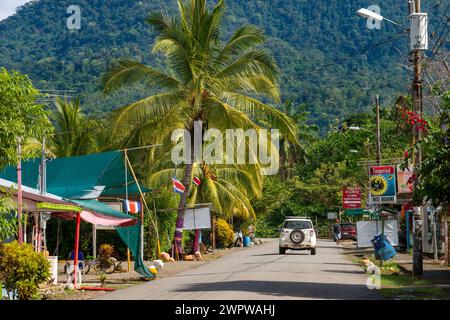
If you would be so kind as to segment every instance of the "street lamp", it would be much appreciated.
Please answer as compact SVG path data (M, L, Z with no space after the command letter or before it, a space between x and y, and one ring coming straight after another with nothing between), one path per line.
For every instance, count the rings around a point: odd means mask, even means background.
M409 30L409 29L402 25L396 22L386 18L372 11L365 8L362 8L357 11L357 13L358 15L367 19L371 18L377 21L381 21L385 20L394 24L404 29Z
M368 129L359 127L360 126L351 126L347 129L355 131L363 131L372 132Z

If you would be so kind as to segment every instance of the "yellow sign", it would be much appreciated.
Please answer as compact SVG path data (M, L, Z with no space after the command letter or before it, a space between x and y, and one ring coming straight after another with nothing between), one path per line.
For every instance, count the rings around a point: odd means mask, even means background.
M388 188L388 183L386 179L382 176L373 176L370 181L371 190L371 194L375 196L380 196L386 193L386 192Z

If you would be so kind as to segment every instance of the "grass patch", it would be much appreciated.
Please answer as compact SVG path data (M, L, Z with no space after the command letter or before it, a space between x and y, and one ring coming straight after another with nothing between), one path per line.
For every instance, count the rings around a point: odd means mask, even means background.
M380 289L381 294L387 299L404 300L450 300L450 292L445 290L441 288L411 288L405 287L403 288L384 288Z
M437 287L432 287L430 281L422 279L415 279L408 273L403 272L403 271L394 260L383 261L381 268L379 260L375 260L373 255L368 257L358 257L352 258L352 261L360 265L365 269L365 263L367 259L380 268L381 276L381 289L379 290L385 299L406 300L450 300L450 290Z
M382 274L381 277L381 284L383 288L383 286L394 287L415 286L421 286L430 285L430 282L426 280L420 279L416 279L412 278L412 276L408 274Z

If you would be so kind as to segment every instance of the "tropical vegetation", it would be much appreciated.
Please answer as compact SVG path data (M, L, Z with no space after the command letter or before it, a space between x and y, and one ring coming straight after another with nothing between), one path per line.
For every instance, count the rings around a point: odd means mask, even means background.
M147 20L157 34L153 49L153 53L160 53L164 55L170 69L170 74L135 61L121 60L104 78L104 87L106 92L137 81L142 81L156 89L155 94L115 110L113 114L113 123L120 125L133 124L130 129L136 135L144 135L154 143L160 143L166 141L176 129L184 128L194 138L194 122L201 122L204 129L213 128L224 132L228 128L251 129L260 128L252 119L260 119L279 129L285 138L293 143L297 143L296 126L290 118L275 108L255 98L255 96L280 102L280 94L277 84L278 71L272 57L256 47L264 43L262 31L252 25L245 25L240 28L226 41L222 42L220 38L221 25L224 12L224 2L220 0L210 12L205 0L194 0L186 2L179 1L179 18L170 17L161 12L153 12ZM248 199L258 194L258 176L251 177L248 170L231 166L211 170L210 165L204 162L200 164L204 179L203 186L193 191L193 202L198 198L212 202L215 210L221 210L227 205L229 209L243 212L247 215L253 212ZM190 158L185 161L183 180L186 191L181 195L178 210L177 228L174 235L179 253L181 253L181 241L184 209L190 190L195 160L194 144L191 143ZM127 129L121 129L121 135ZM166 184L171 180L166 179Z
M156 11L159 1L149 3L112 0L110 11L101 0L89 1L92 10L87 18L86 30L58 32L52 14L55 4L53 0L41 0L26 6L15 16L0 24L0 62L10 70L0 68L0 168L17 163L17 149L20 137L23 159L39 156L44 136L48 157L66 157L147 145L157 146L132 153L130 157L143 184L153 190L146 197L150 210L145 215L144 227L147 239L144 250L147 258L156 258L156 227L163 251L169 251L175 238L179 251L193 234L181 235L182 207L209 202L217 219L216 236L224 247L232 245L233 232L256 222L256 236L268 237L277 235L277 230L286 215L309 216L315 223L321 236L328 232L327 211L341 211L342 186L361 186L366 199L367 161L373 161L376 152L374 103L371 99L372 92L383 92L381 103L381 152L383 160L408 163L419 145L412 139L413 125L408 119L412 112L411 97L403 95L409 90L401 66L386 70L396 58L391 49L381 47L375 52L361 50L379 35L367 37L368 30L358 31L355 21L342 18L345 11L352 14L361 4L357 1L339 6L325 1L293 3L288 1L251 2L233 0L210 2L205 0L171 1L166 12ZM191 149L189 162L176 165L171 161L171 150L182 141L171 133L182 128L192 135L196 121L202 121L202 131L213 128L223 132L229 128L280 129L280 169L278 175L263 177L261 163L242 165L203 162L195 158ZM424 199L444 208L450 203L449 92L443 82L437 81L425 94L436 103L434 112L427 112L422 148L424 161L416 170L419 175L414 197L418 203ZM51 219L48 224L48 248L64 258L72 249L74 224ZM0 244L17 232L15 205L8 195L0 198ZM45 96L33 87L30 78L12 69L28 74L39 88L62 89L75 87L78 91L74 96L57 99L46 108L38 102ZM27 16L40 16L39 40L44 45L24 45L25 33L36 44L35 34L28 29ZM125 255L125 247L114 233L106 231L97 239L101 243L110 243L122 259ZM91 226L82 223L80 249L86 252L92 248ZM170 179L174 176L181 179L187 191L180 196L172 192ZM24 289L26 299L35 295L33 289ZM198 186L192 183L193 176L202 181ZM147 48L152 42L154 47L148 52ZM60 244L61 233L66 239ZM254 18L244 12L254 12ZM116 14L118 9L127 14ZM391 3L393 10L399 5ZM144 26L144 19L151 28Z

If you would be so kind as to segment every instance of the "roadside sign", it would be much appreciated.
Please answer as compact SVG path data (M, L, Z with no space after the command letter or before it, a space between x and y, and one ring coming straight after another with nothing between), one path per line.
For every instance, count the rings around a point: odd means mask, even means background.
M362 193L360 188L358 187L344 187L343 189L342 204L344 209L356 209L361 208L361 201Z
M414 184L412 180L414 174L413 167L412 165L409 165L409 167L402 170L401 165L397 165L397 178L398 194L408 193L412 193L414 188Z
M335 212L328 212L327 215L327 219L330 220L335 220L337 217L337 213Z
M387 203L396 203L396 183L395 166L391 165L386 165L384 166L373 166L369 167L370 185L370 202L374 204Z

